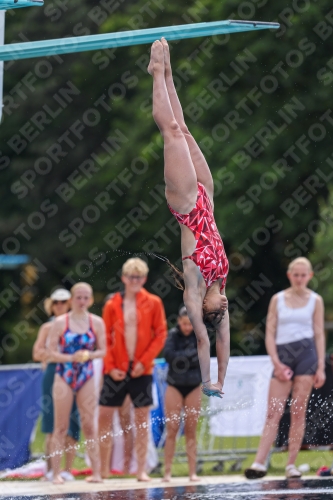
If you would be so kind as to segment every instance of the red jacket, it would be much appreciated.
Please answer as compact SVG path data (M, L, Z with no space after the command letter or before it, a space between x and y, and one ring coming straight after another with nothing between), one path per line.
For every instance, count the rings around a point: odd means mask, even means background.
M151 374L153 370L153 361L163 348L167 335L167 329L165 313L163 303L159 297L150 293L143 288L136 296L137 320L137 339L133 367L136 362L141 362L145 369L143 375ZM103 317L106 327L106 331L107 351L104 360L104 373L109 373L112 369L116 368L127 372L129 367L129 360L125 342L124 331L124 321L122 305L123 299L120 293L116 293L106 304L103 311Z

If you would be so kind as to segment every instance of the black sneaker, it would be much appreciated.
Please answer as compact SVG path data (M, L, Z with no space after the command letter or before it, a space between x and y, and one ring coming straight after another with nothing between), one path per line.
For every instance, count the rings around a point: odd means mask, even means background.
M267 474L267 470L258 470L253 468L249 468L244 471L244 474L247 479L258 479L262 478Z

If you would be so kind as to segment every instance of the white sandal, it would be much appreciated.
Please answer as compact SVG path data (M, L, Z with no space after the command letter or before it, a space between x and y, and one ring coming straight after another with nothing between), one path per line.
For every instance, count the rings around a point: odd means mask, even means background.
M286 478L300 478L302 475L300 471L298 470L294 464L291 464L287 466L285 470L286 470Z

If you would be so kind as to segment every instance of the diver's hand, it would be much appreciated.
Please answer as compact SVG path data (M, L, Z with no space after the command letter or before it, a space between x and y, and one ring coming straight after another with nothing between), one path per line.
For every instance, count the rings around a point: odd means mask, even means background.
M228 308L228 300L226 296L225 295L221 295L222 299L222 308L225 312Z
M215 396L220 398L224 397L221 395L225 394L222 392L222 384L219 383L213 384L209 381L204 383L203 384L201 389L203 393L204 394L208 396Z

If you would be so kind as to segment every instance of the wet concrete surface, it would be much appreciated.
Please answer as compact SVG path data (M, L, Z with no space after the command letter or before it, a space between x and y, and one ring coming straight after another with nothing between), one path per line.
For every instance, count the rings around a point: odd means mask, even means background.
M104 491L95 491L76 493L62 493L60 486L57 493L51 494L26 495L18 492L17 494L12 490L9 495L5 493L0 482L0 500L113 500L227 500L231 499L252 500L333 500L333 479L318 479L265 480L242 482L232 482L216 484L204 484L180 486L154 487L135 489ZM46 483L43 489L46 493L48 489ZM71 486L75 491L75 483Z

